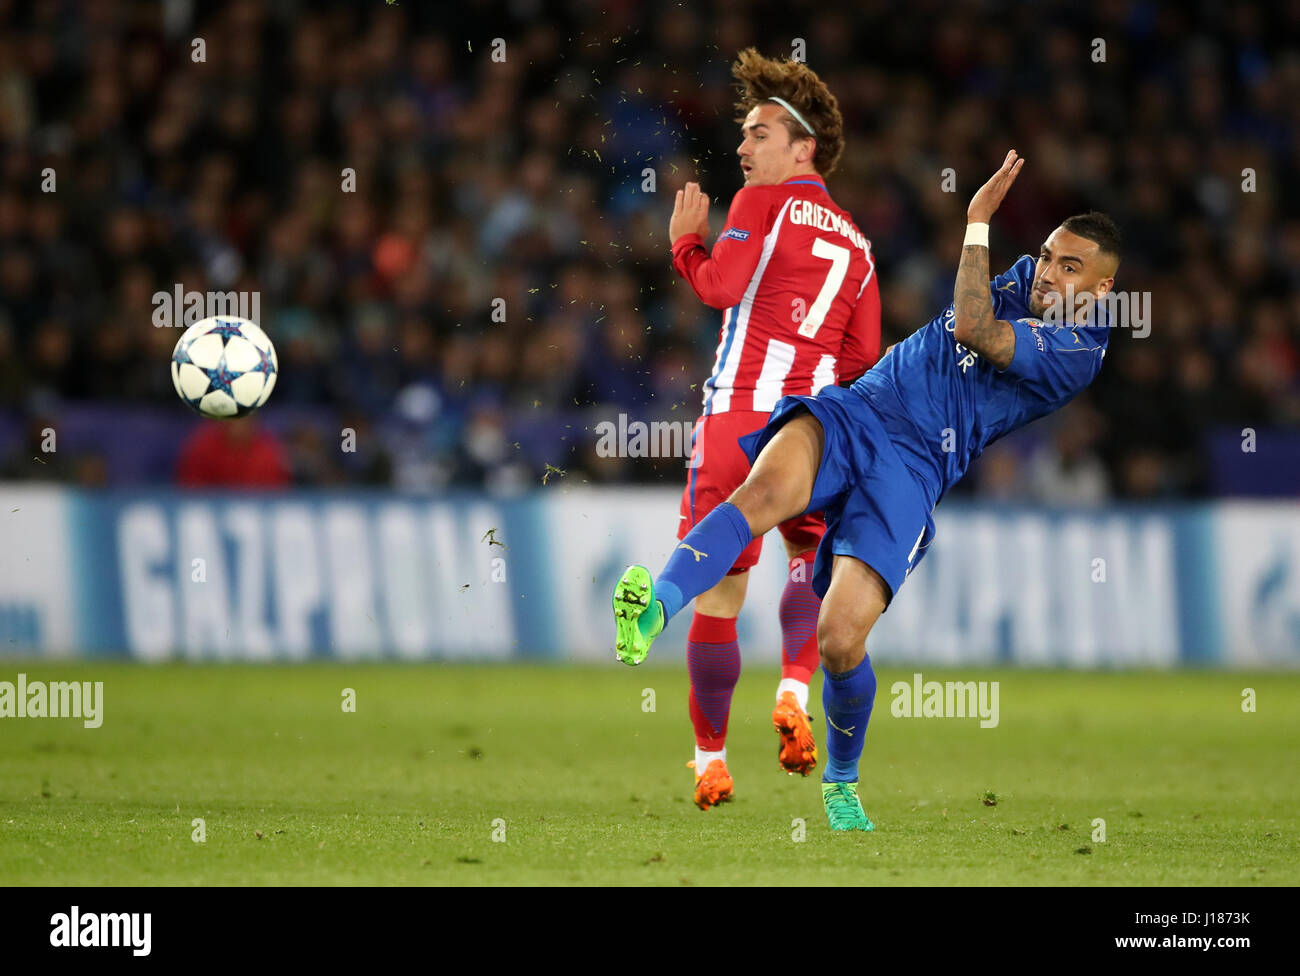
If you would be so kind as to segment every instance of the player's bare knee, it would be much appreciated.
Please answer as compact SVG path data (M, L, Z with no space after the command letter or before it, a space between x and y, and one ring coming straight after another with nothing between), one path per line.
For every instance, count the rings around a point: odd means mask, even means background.
M755 536L763 534L792 514L785 511L788 506L784 496L788 492L771 472L752 471L744 483L734 491L728 500L745 516Z
M865 655L866 632L856 622L823 618L819 623L817 632L819 655L823 666L832 673L841 673L849 670L858 665Z

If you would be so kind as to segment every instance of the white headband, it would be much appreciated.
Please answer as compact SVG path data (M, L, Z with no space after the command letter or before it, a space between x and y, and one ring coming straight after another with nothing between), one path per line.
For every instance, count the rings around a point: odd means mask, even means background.
M803 126L810 136L816 137L814 131L807 121L803 117L791 104L781 98L773 96L768 100L778 103L783 107Z

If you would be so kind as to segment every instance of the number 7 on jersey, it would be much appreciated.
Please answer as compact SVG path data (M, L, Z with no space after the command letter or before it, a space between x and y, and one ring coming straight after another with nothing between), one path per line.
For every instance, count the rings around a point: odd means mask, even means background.
M819 237L814 240L811 250L812 256L830 261L831 265L826 278L804 321L798 330L798 334L810 338L814 337L822 324L834 298L842 285L850 264L850 252L848 248L833 244Z

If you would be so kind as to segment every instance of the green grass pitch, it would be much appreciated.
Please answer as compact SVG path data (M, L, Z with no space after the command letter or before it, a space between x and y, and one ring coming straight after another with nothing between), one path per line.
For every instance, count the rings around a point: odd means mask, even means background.
M402 664L274 666L139 666L90 662L61 665L7 662L0 680L103 680L103 727L87 730L75 719L0 719L0 880L9 885L486 884L860 884L1275 885L1300 883L1297 808L1300 804L1300 674L922 671L927 679L1000 680L1000 725L982 730L973 719L905 719L892 716L890 684L911 678L911 669L883 668L864 761L862 793L875 833L831 835L825 825L817 782L780 773L769 719L776 670L751 666L742 675L732 714L728 761L738 788L735 802L704 813L692 806L685 668ZM818 678L814 683L814 729L823 742ZM1254 688L1258 711L1242 712L1242 691ZM356 713L341 710L345 687L356 690ZM206 840L196 844L194 819L203 818ZM1105 839L1093 839L1096 819L1105 820Z

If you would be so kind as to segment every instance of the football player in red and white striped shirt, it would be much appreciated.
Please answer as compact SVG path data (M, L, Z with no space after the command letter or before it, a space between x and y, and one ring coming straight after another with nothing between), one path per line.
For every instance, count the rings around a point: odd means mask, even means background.
M880 343L880 301L870 242L828 194L824 178L833 171L843 150L843 124L835 96L806 64L764 58L752 48L742 51L732 69L744 93L737 106L743 137L737 151L745 185L734 196L722 231L709 254L706 250L709 199L694 182L678 191L670 224L673 265L704 303L723 312L714 369L704 385L703 414L694 428L690 471L681 504L679 539L743 483L750 467L737 439L763 426L778 399L787 394L812 394L826 385L852 382L877 361ZM689 708L695 731L696 802L702 809L731 798L734 785L726 766L725 741L731 698L741 667L735 622L744 600L749 568L759 560L761 538L743 551L721 583L697 598L688 638ZM811 564L825 527L820 515L805 515L779 525L791 567L779 610L783 635L783 667L773 719L781 738L779 760L785 770L807 775L816 764L816 749L807 718L809 679L819 663L815 627L821 602L811 588Z

